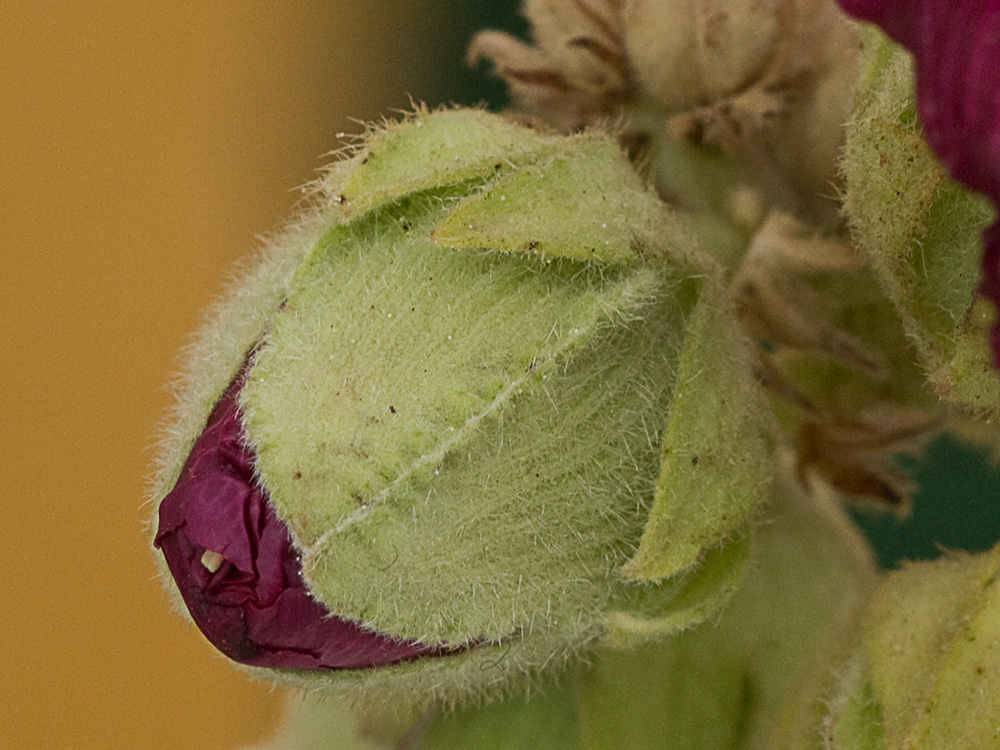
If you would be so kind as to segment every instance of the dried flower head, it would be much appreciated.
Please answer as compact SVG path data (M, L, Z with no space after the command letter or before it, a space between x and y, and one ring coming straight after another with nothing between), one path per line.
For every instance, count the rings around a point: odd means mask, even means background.
M470 46L470 60L491 59L520 104L565 130L572 130L604 118L624 121L623 139L627 145L643 145L652 158L659 188L672 199L679 199L673 173L677 170L676 153L660 165L657 157L669 143L720 148L738 165L742 179L791 210L806 214L831 213L831 205L819 208L836 178L835 162L842 138L841 125L847 118L856 52L854 32L831 0L718 0L693 4L640 0L527 0L523 9L532 25L532 46L500 32L481 32Z

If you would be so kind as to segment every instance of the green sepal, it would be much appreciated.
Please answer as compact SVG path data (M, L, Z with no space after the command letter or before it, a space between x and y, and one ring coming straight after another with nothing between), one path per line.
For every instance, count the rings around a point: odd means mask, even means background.
M337 168L326 188L345 219L352 220L410 194L461 182L478 177L484 178L511 167L533 161L548 151L561 146L564 139L558 135L531 130L509 119L477 109L455 109L430 112L421 107L411 118L385 125L384 130L376 133L353 160L345 179Z
M866 621L863 641L876 697L882 706L887 744L890 750L944 748L984 750L1000 747L1000 545L985 554L952 553L937 561L911 564L890 574L874 594Z
M771 454L768 443L764 393L752 371L750 354L723 283L714 276L703 278L699 299L688 325L662 448L661 468L654 503L637 552L624 568L625 575L639 580L663 580L693 565L707 550L719 544L741 526L766 494L771 478Z
M502 176L483 190L463 200L432 232L432 239L441 246L456 248L489 248L506 252L533 252L543 256L626 264L657 256L684 257L690 242L669 219L668 208L646 186L612 140L596 133L569 138L562 148L530 166Z
M977 297L959 324L951 360L940 372L932 374L932 379L942 395L963 406L972 413L982 415L993 423L1000 410L1000 380L993 366L993 356L989 344L989 333L993 327L997 312L993 305Z
M938 749L987 750L1000 746L1000 545L983 554L950 553L934 562L911 563L885 577L873 593L855 641L856 647L838 669L839 679L827 702L828 712L823 722L823 732L832 750L934 750Z
M747 570L751 547L751 536L749 529L720 546L709 550L694 570L685 571L672 578L644 590L643 601L637 602L627 610L617 610L609 613L603 645L614 648L633 647L658 640L699 624L720 610L738 588Z
M842 167L846 182L843 204L855 243L872 264L883 290L895 307L937 394L973 413L996 415L1000 399L1000 380L983 375L992 371L985 327L977 324L982 314L972 307L982 251L980 233L993 216L988 202L950 179L923 138L914 103L912 60L909 54L877 32L866 29L865 65L852 120L848 125Z
M665 425L684 323L693 302L690 279L651 265L617 266L437 247L428 235L469 187L465 184L411 197L328 232L299 271L257 354L241 399L260 474L279 516L289 524L302 555L305 575L313 593L333 611L389 634L438 642L505 641L530 631L533 639L557 626L569 651L589 629L596 631L626 583L617 572L638 540L657 476L659 438Z

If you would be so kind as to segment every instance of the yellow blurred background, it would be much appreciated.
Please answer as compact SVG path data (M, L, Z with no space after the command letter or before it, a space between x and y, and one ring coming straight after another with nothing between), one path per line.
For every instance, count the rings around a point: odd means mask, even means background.
M416 99L440 100L440 57L459 55L464 40L435 44L443 29L454 26L446 4L396 0L264 2L144 2L4 0L0 5L0 252L2 330L0 410L0 562L1 748L229 748L261 738L277 720L280 695L250 681L216 654L196 630L171 611L160 587L143 525L152 513L144 504L156 425L170 402L166 386L181 348L233 263L292 212L300 185L315 177L324 153L338 146L337 132L360 129L350 118L371 118Z

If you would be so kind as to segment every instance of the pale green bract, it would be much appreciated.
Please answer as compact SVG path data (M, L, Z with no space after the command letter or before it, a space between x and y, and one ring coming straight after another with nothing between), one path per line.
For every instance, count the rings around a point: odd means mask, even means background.
M720 273L681 222L642 182L610 136L597 132L559 137L477 110L422 111L372 133L319 183L316 208L237 285L196 344L158 486L163 497L208 413L248 355L252 362L240 401L258 475L299 548L308 589L335 614L391 636L469 647L461 653L360 671L258 673L313 688L331 688L417 703L453 702L510 688L514 679L558 668L587 645L628 646L656 641L711 616L737 588L746 566L749 522L768 485L764 408Z
M864 66L853 117L848 125L842 163L846 184L843 203L855 243L871 264L888 298L895 306L936 394L977 416L995 419L1000 401L1000 384L991 365L987 336L993 317L983 300L974 300L981 252L980 233L993 214L986 200L950 179L923 138L915 109L911 56L873 29L866 29Z
M1000 745L1000 675L995 668L1000 647L1000 546L979 555L952 553L937 561L912 563L888 575L872 595L856 649L841 671L842 677L829 702L831 710L825 721L831 748L838 750L929 750L933 748L991 748Z

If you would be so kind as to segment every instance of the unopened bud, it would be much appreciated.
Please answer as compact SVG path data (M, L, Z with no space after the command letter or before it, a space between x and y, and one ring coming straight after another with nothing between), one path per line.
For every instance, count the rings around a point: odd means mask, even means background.
M236 660L255 666L330 672L417 688L422 700L466 694L565 659L596 638L642 639L704 619L727 599L741 576L743 555L728 553L696 575L659 584L632 581L620 573L653 517L657 523L633 577L660 579L692 567L728 537L741 535L765 483L757 395L721 283L694 265L691 242L608 137L592 133L569 137L535 132L484 112L458 110L418 115L373 134L351 159L334 167L322 185L317 214L237 289L202 339L162 476L157 538L190 613L212 641ZM697 390L721 385L728 403L710 401L710 429L696 430ZM696 463L673 446L704 446ZM732 475L728 449L748 471ZM728 327L711 346L712 326ZM713 371L702 387L695 372ZM716 423L735 426L713 436ZM674 477L684 497L670 494Z

